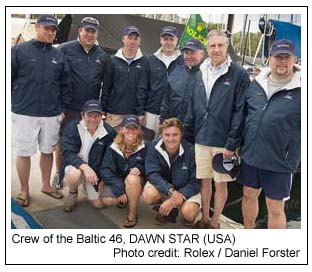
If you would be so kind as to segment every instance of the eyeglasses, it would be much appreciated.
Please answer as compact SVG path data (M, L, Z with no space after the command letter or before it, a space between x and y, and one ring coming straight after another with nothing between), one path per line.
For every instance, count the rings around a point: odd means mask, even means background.
M94 24L98 26L99 26L99 21L97 19L90 17L86 17L81 20L81 24L84 23L89 23Z

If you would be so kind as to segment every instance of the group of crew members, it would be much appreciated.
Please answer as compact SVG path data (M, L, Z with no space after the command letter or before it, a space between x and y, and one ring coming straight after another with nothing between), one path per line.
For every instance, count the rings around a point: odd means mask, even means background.
M126 26L122 33L122 46L112 57L105 53L97 41L100 25L96 18L86 17L82 19L77 40L69 41L56 47L52 45L58 29L57 19L49 14L41 14L35 26L36 35L34 39L12 47L12 77L11 87L13 124L15 128L16 156L16 166L20 182L20 192L16 197L16 202L25 208L30 205L29 180L32 156L40 149L41 192L58 200L64 196L60 189L65 185L69 187L69 193L64 199L63 212L71 212L77 205L79 184L83 184L88 199L93 207L98 209L113 205L128 210L123 226L127 228L135 227L140 217L137 208L141 199L157 213L154 220L155 224L175 223L180 212L185 226L195 228L220 229L220 218L228 196L227 182L235 180L243 186L242 210L245 228L254 228L259 208L258 199L261 189L265 195L268 214L268 228L286 228L285 201L289 198L293 174L300 163L301 97L300 69L296 64L294 42L287 40L275 40L271 47L268 67L263 69L252 81L244 68L232 61L228 53L229 38L221 29L210 30L206 38L206 50L199 40L191 38L179 50L177 28L165 25L160 31L160 47L154 54L146 56L140 49L142 38L140 30L137 26ZM51 184L50 180L54 156L56 173ZM213 183L215 188L212 214L211 204Z

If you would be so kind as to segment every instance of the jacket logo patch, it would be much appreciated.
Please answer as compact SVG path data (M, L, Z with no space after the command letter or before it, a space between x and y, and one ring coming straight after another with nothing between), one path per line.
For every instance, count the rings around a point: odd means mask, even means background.
M104 143L99 141L98 144L99 145L104 145Z
M231 80L228 78L226 78L223 83L225 85L230 86L231 84Z
M101 61L98 59L96 59L95 62L99 64L101 64Z
M58 64L57 60L54 58L51 60L51 63L56 64Z
M38 60L34 59L30 59L31 62L36 62Z
M294 99L292 95L290 94L292 93L288 93L288 94L284 96L285 99L292 100Z
M136 67L137 68L141 69L143 67L139 64L137 64Z
M187 164L185 163L184 162L181 168L183 170L187 170L188 168Z
M141 156L137 156L136 159L137 160L143 160Z

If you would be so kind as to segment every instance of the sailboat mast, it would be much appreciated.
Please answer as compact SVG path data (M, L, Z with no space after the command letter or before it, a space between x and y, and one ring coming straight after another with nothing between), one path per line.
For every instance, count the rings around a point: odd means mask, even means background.
M228 17L226 29L226 31L230 37L231 35L233 30L234 14L229 14Z

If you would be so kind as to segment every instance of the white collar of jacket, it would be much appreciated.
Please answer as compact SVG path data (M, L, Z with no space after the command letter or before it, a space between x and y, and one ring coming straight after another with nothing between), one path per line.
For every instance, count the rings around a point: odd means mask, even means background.
M127 62L128 62L128 61L123 54L123 48L121 48L116 52L115 56L122 59ZM143 57L143 56L142 52L140 48L138 48L135 58L132 60L134 61L142 57Z
M200 69L202 73L202 77L205 85L206 90L207 88L208 78L209 68L211 65L211 60L212 59L208 58L200 65ZM219 66L220 68L223 65L227 65L227 69L224 70L219 76L219 77L227 73L229 69L230 65L231 67L232 60L228 54L227 58L224 63Z
M205 62L206 62L207 66L207 69L215 69L213 70L222 69L224 67L226 67L225 72L221 75L225 74L228 70L232 62L232 60L230 56L228 54L227 57L224 62L220 65L216 67L213 67L211 64L211 58L207 58Z
M106 136L108 133L104 126L103 121L101 121L96 131L96 133L99 139L100 139ZM83 135L88 132L86 125L84 120L83 119L77 124L79 134L81 139L83 139Z
M267 67L263 69L262 70L259 74L254 80L255 80L259 83L262 88L266 93L268 96L268 78L271 73L271 68L269 67ZM300 87L301 85L301 70L299 66L294 66L294 74L291 81L281 90L289 90Z
M122 157L124 158L124 155L118 146L115 142L113 142L110 147L112 149ZM145 144L143 140L142 144L137 147L137 149L131 154L134 154L138 152L144 148L145 148Z
M157 58L163 62L163 57L162 48L160 47L154 54ZM180 50L175 50L175 54L174 52L175 58L171 61L175 61L181 54Z
M170 168L171 166L169 157L168 153L160 146L163 144L163 140L162 137L156 145L155 148L161 155L167 163ZM184 151L182 144L180 144L179 151L179 156L181 157L183 155Z

